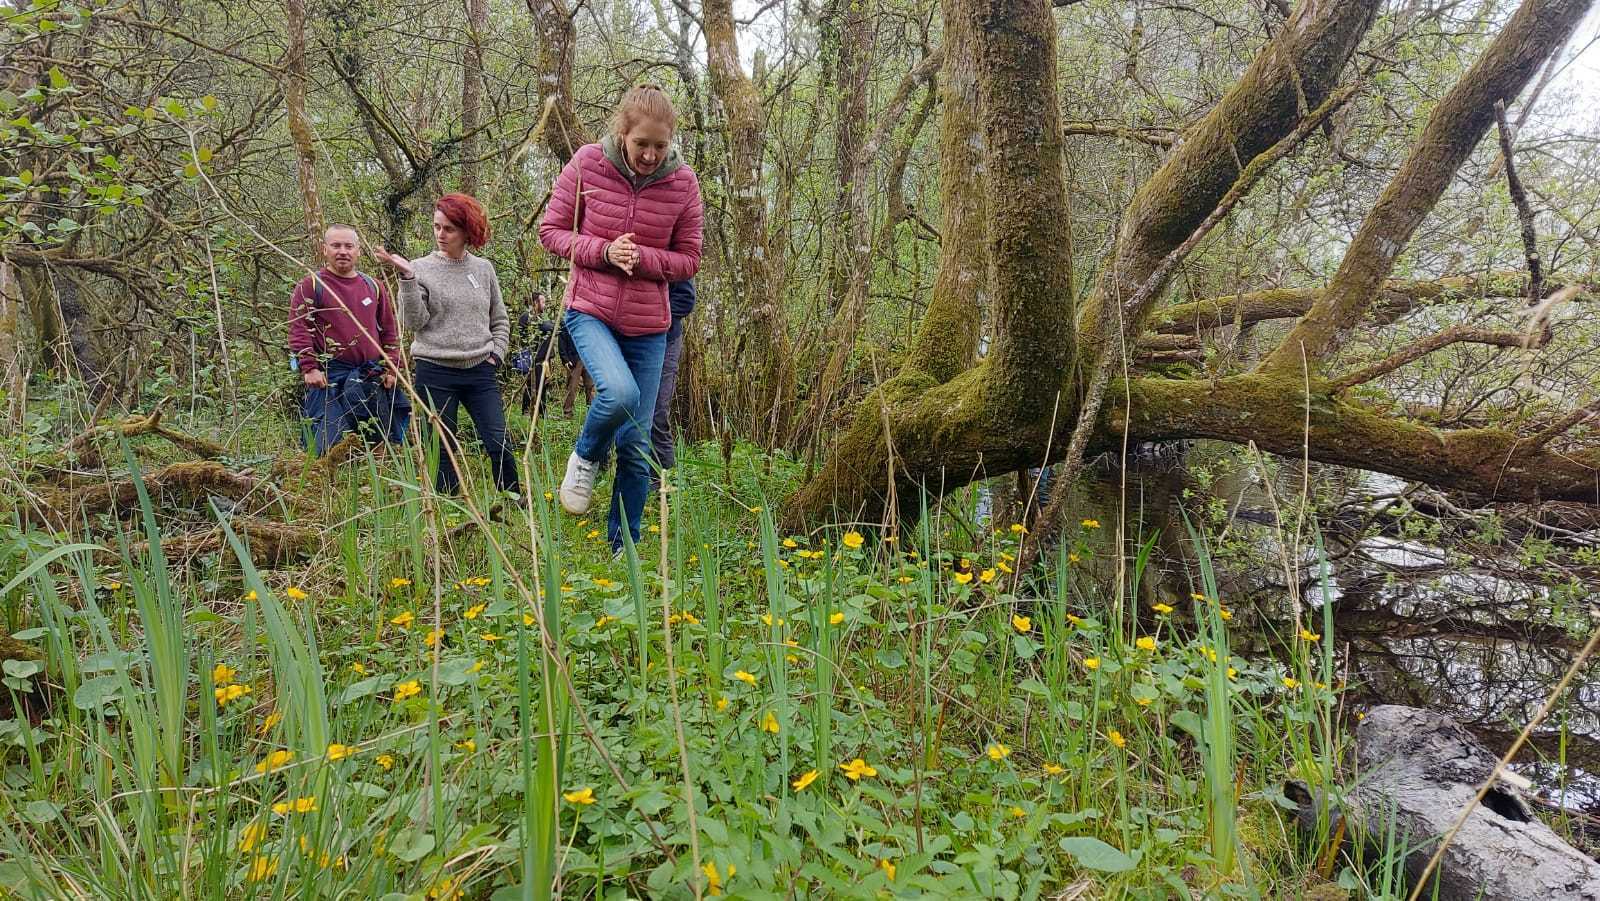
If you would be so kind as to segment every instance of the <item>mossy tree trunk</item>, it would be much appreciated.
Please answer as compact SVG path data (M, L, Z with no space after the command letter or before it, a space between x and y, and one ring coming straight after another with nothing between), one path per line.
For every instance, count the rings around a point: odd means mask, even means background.
M312 130L305 106L307 83L309 79L306 51L307 10L305 0L284 0L285 26L288 47L283 66L284 101L288 128L295 153L297 174L309 252L314 260L320 252L325 221L315 170L316 154Z
M1076 330L1061 257L1065 203L1059 176L1059 123L1054 119L1053 22L1043 0L947 0L947 34L973 24L988 177L1003 179L1004 191L990 186L987 235L996 341L990 357L968 368L976 311L937 289L907 367L865 401L826 465L790 502L789 522L884 518L891 499L943 494L969 481L1057 459L1079 415L1073 370L1081 360L1111 365L1145 333L1161 286L1153 285L1245 174L1334 93L1342 72L1381 4L1378 0L1302 1L1219 104L1182 135L1162 167L1137 190ZM1427 286L1386 283L1398 254L1492 123L1494 102L1513 98L1570 36L1594 0L1525 0L1474 66L1444 98L1356 238L1329 288L1312 298L1258 298L1273 318L1285 304L1308 310L1283 344L1253 373L1214 379L1121 378L1109 393L1113 407L1096 415L1089 450L1114 451L1125 442L1207 438L1258 446L1277 453L1386 473L1495 500L1600 502L1600 450L1550 449L1550 441L1593 415L1593 407L1576 410L1527 435L1499 429L1440 430L1344 399L1319 374L1328 354L1356 325L1399 292L1401 304L1449 297L1453 281ZM961 270L951 256L973 248L973 232L946 221L940 281ZM949 130L953 110L946 108L945 175L978 171ZM952 69L967 55L951 50Z
M792 349L782 305L784 265L768 232L766 200L761 175L765 143L765 115L756 85L741 68L731 0L707 0L702 7L710 85L725 114L728 174L727 181L733 228L733 245L728 251L733 302L746 311L743 320L750 323L735 354L734 368L739 374L727 413L756 439L771 446L787 435L794 392Z
M537 60L541 74L537 81L537 95L542 104L551 104L551 111L543 133L544 145L562 165L582 146L593 139L576 114L572 84L576 37L573 13L565 0L526 0L529 11L534 21L538 50Z

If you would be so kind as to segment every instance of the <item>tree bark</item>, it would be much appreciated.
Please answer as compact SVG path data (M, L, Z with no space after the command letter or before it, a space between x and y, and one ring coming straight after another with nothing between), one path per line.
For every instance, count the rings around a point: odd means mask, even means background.
M1514 99L1547 58L1566 43L1594 0L1526 0L1475 64L1435 107L1425 128L1347 250L1329 287L1279 346L1262 361L1262 369L1319 371L1324 360L1362 319L1400 254L1495 120L1494 104Z
M316 259L321 247L325 221L315 170L316 154L313 132L305 110L306 88L309 79L306 52L306 0L284 0L286 34L288 43L283 70L285 108L288 128L295 151L298 182L310 257Z
M6 394L6 422L13 427L20 426L24 412L27 366L26 345L22 336L21 294L13 264L8 260L0 259L0 374Z
M488 0L467 0L468 28L467 41L463 51L461 126L462 139L460 148L461 160L460 191L475 195L479 189L478 133L482 119L482 95L484 84L484 71L482 43L488 20Z
M790 342L782 304L784 268L775 243L770 240L761 171L764 148L765 115L756 86L740 65L731 0L707 0L702 7L711 88L724 111L728 152L728 189L733 227L730 279L733 297L748 311L745 319L750 324L733 365L741 374L728 413L744 425L744 432L769 445L787 435L795 379Z
M537 83L537 94L541 104L552 103L550 119L545 126L543 136L546 148L563 165L580 147L594 140L576 114L572 84L576 37L576 30L571 9L564 0L525 0L534 22L538 45L538 63L540 74Z

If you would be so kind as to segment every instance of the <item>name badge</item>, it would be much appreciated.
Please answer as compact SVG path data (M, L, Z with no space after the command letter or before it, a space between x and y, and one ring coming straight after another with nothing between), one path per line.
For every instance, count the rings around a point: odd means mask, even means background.
M466 278L475 290L482 290L482 286L478 282L474 275L469 273Z
M370 306L374 302L372 297L369 296L364 298L361 302L363 306Z

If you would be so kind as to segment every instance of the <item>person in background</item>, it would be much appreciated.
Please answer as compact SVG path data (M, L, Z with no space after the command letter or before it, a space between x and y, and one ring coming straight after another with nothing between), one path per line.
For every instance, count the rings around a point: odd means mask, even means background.
M508 440L504 408L495 370L506 357L510 336L510 323L493 263L469 251L482 248L491 236L488 219L480 203L470 195L454 192L438 199L433 214L434 252L411 261L376 247L374 256L399 274L400 319L414 335L410 351L415 362L414 383L418 393L444 426L435 486L442 495L459 491L459 475L444 442L458 455L462 452L455 435L458 408L465 406L492 465L496 487L515 496L521 492L515 454Z
M400 360L399 335L394 306L386 288L357 269L362 247L355 228L337 223L325 229L321 250L326 266L298 282L290 298L289 341L292 365L300 371L306 391L302 407L304 418L310 421L315 453L320 455L367 419L372 419L385 439L398 444L403 439L410 406L403 393L395 390Z
M683 320L692 313L696 303L695 283L692 279L670 283L668 292L671 316L658 393L654 411L651 438L658 470L673 469L676 465L674 432L671 414L683 344ZM652 486L656 485L657 470L652 470Z
M623 548L623 522L636 542L649 487L652 454L649 440L671 320L667 284L692 278L698 269L702 242L702 204L697 178L672 145L677 113L660 87L641 84L625 93L603 142L581 147L560 173L540 228L541 243L554 254L573 262L563 323L597 389L560 486L560 504L569 513L582 516L591 506L595 476L609 446L617 448L617 467L608 522L608 538L615 553Z

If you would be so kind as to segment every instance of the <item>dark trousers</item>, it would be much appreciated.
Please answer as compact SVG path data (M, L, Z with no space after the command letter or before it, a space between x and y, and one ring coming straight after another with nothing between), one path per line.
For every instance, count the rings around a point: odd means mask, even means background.
M324 373L329 383L328 388L306 388L302 403L302 417L309 422L315 452L319 457L348 433L358 429L362 423L344 402L344 388L347 378L361 378L357 366L337 360L330 360L324 364ZM410 402L401 390L379 388L372 423L383 439L395 444L403 443L411 412Z
M683 331L682 320L675 317L667 335L667 342L653 418L651 433L651 440L657 464L662 469L675 468L675 438L671 416L671 411L683 345Z
M487 361L466 369L438 365L425 360L417 360L414 375L415 386L424 403L438 415L446 433L440 437L439 463L435 479L436 490L442 494L455 494L459 489L459 475L443 443L447 441L456 455L463 453L455 435L458 407L465 406L492 465L496 485L500 490L520 491L515 454L508 441L506 422L500 389L496 379L496 367ZM432 439L432 421L424 416L425 439Z

